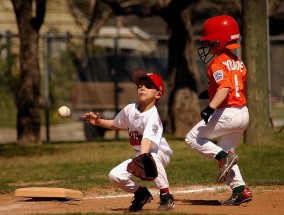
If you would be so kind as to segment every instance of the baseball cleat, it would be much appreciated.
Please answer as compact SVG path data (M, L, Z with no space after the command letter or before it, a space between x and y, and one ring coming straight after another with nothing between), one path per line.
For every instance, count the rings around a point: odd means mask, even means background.
M252 200L252 194L247 187L245 190L240 193L233 193L232 196L222 203L222 205L226 206L239 205L243 203L244 203L248 202Z
M135 193L131 203L132 203L130 207L129 208L129 212L136 212L142 210L143 206L147 203L152 202L150 201L154 199L153 198L151 194L147 188L145 187L143 187L142 190Z
M157 210L160 211L166 211L171 210L175 208L174 198L172 194L168 193L161 193L160 196L160 200L159 204L160 204Z
M226 180L226 176L227 174L236 163L237 165L238 159L238 155L230 151L229 150L228 155L226 158L221 158L223 159L219 160L219 176L217 178L217 182L221 183L225 181Z

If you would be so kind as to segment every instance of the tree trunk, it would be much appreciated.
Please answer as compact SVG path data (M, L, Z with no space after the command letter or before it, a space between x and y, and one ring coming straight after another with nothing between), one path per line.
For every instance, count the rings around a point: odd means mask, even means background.
M269 143L271 134L269 126L269 100L268 91L269 93L268 84L268 54L267 56L268 48L268 43L267 11L266 1L250 0L251 1L243 0L242 5L243 10L242 14L243 22L243 35L242 39L243 45L242 49L243 53L243 60L247 68L248 73L247 78L247 99L250 116L250 122L245 135L245 142L251 144L264 144Z
M17 20L20 40L20 82L16 97L17 105L17 125L18 145L41 144L40 129L41 122L40 119L40 72L38 54L39 30L42 23L45 12L45 0L36 0L37 5L36 16L35 18L32 17L33 13L32 8L32 1L20 0L12 0Z
M169 102L169 109L168 132L176 136L185 137L186 134L200 119L199 115L200 111L200 106L197 95L197 79L198 79L195 61L195 54L193 39L193 32L190 21L189 14L189 9L185 9L180 13L171 11L167 14L169 17L165 19L170 27L169 50L169 61L168 80Z
M185 137L186 133L200 120L200 106L197 95L197 86L198 76L197 67L195 61L195 53L193 39L193 29L191 25L191 21L189 16L190 12L190 7L199 0L157 1L129 1L128 0L129 6L123 6L122 1L117 0L103 0L103 2L110 6L116 15L121 15L134 14L142 16L150 16L157 15L162 17L168 25L170 33L169 42L169 47L168 82L168 89L169 99L168 109L169 109L167 124L167 132L176 136ZM127 1L123 1L125 4Z

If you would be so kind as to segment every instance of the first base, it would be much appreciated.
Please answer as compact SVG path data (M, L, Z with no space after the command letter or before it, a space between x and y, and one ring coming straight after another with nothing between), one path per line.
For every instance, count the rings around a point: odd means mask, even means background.
M59 188L39 187L29 187L27 188L20 188L16 190L15 191L15 196L19 197L34 198L51 198L73 199L82 199L83 197L83 195L81 191L71 190L72 189Z

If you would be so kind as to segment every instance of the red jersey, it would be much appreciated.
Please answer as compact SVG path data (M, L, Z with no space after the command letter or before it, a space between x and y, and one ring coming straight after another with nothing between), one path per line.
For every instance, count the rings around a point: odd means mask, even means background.
M208 91L210 100L212 100L216 93L218 89L225 88L230 88L230 92L226 98L219 107L234 106L241 106L246 104L245 92L246 70L244 63L235 55L231 52L226 52L219 55L211 62L207 71L208 87Z

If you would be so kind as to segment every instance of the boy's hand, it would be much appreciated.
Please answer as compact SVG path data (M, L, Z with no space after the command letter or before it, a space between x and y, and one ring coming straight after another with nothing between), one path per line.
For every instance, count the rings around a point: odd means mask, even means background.
M83 115L83 119L84 119L86 123L90 123L94 125L99 125L100 123L101 118L99 114L99 113L94 114L93 112L88 112L90 113L86 113Z
M203 119L204 119L205 123L205 125L207 124L210 117L214 112L214 109L212 108L208 105L200 114Z

